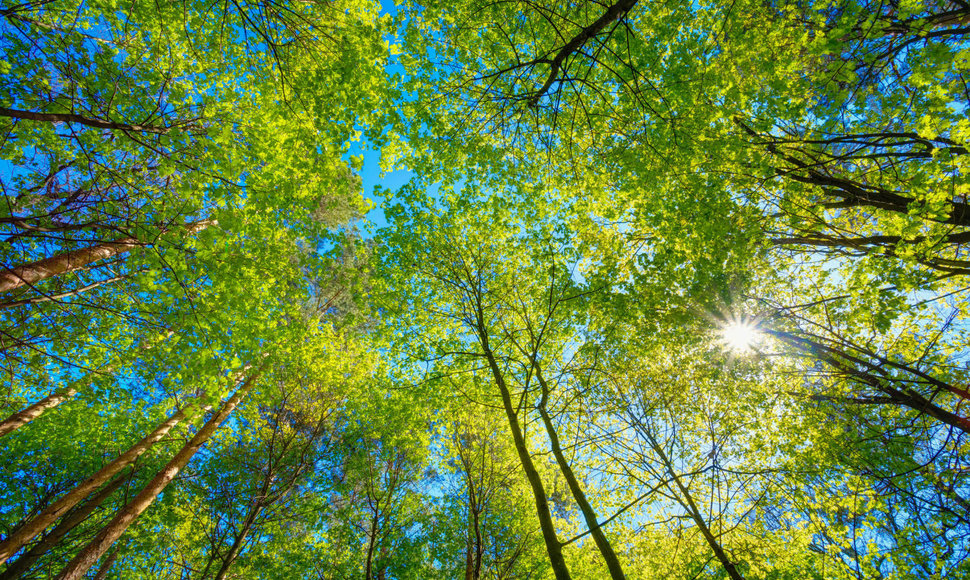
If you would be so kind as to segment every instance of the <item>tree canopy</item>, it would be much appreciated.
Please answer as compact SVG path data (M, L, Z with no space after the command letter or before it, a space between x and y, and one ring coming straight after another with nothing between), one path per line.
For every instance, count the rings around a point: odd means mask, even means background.
M650 1L404 0L230 0L222 3L91 0L0 1L0 461L0 579L284 579L567 578L891 579L970 578L970 123L970 5L960 0ZM407 172L405 186L364 191L373 165Z

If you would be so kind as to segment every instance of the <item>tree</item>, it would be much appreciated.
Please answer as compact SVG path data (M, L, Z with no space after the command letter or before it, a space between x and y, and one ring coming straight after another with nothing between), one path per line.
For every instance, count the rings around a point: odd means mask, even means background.
M17 412L5 426L21 428L7 436L10 453L29 449L31 460L89 453L74 478L59 460L53 461L50 488L36 497L6 481L4 491L23 501L31 531L9 546L9 556L132 461L157 463L157 439L182 419L180 413L167 422L156 416L160 407L205 406L227 398L227 373L260 359L270 343L281 358L298 359L312 351L321 362L333 336L328 313L315 310L310 289L319 285L326 246L343 237L334 233L366 208L358 184L341 156L351 134L373 114L372 100L382 89L381 41L376 14L368 2L331 5L231 3L214 12L204 3L168 7L135 3L121 8L81 1L67 4L27 4L4 8L2 41L10 62L3 64L2 156L11 166L3 185L7 204L4 262L6 300L0 320L5 373L4 407ZM199 448L205 437L190 444L104 532L64 575L82 574L146 508ZM54 567L73 556L76 539L53 544L49 533L46 556L12 565ZM123 567L133 555L131 545L110 552L98 575ZM101 525L109 506L96 511L71 538L85 538ZM98 443L111 431L117 433L120 457L103 457ZM128 417L151 409L163 428L129 424ZM73 424L74 444L50 436L50 430ZM340 92L352 76L358 90L352 97ZM221 422L216 420L197 434L210 433ZM149 433L142 445L125 440ZM75 479L101 473L85 484ZM92 424L80 429L82 416ZM55 501L66 492L71 501Z
M483 372L496 391L487 396L503 409L519 462L533 494L537 517L556 577L569 577L548 491L535 456L547 443L555 459L556 473L565 479L569 496L576 504L610 574L623 577L621 564L576 473L553 420L552 406L562 397L544 377L549 365L555 367L563 363L552 353L569 348L574 336L572 303L581 301L586 293L571 281L571 249L556 230L511 212L499 197L484 198L495 230L483 231L476 226L480 215L468 200L475 200L475 186L450 194L440 209L432 205L398 213L396 227L388 233L387 243L393 250L386 259L399 266L404 255L417 261L404 266L406 275L416 277L398 287L429 287L428 294L402 295L403 300L414 301L411 310L429 310L429 321L419 333L429 337L428 326L442 326L458 337L439 338L426 354L432 359L451 358L465 372ZM538 420L546 436L531 444L526 436L529 425ZM530 249L529 243L542 244L538 250ZM431 230L435 238L424 237Z
M238 561L256 549L270 520L300 522L301 496L319 492L308 488L311 472L325 464L336 451L332 448L340 426L337 416L339 401L337 385L310 385L304 377L292 377L293 384L277 383L270 398L272 406L258 405L243 418L235 431L223 437L224 441L214 449L199 473L185 483L192 487L191 496L199 496L198 506L208 506L210 524L204 532L210 543L205 550L204 564L197 565L200 578L226 579Z
M442 452L436 465L436 486L442 493L434 518L433 531L429 539L433 546L432 557L444 563L438 574L449 577L480 578L486 577L507 578L548 577L548 561L538 524L531 515L535 508L530 496L529 485L521 471L515 449L503 431L493 427L506 421L503 410L481 405L481 390L458 374L447 377L452 389L459 394L446 414L455 421L441 427Z
M913 447L951 464L962 445L963 353L966 343L958 297L965 293L963 75L965 7L959 4L779 3L627 5L611 27L598 28L619 5L566 5L547 10L509 3L468 2L456 5L413 6L414 30L436 29L439 38L413 32L408 38L418 97L412 111L423 131L412 130L418 166L450 165L431 175L456 182L469 165L486 174L485 183L536 183L559 171L572 183L549 187L541 197L565 209L555 219L579 239L583 280L604 289L602 333L641 315L640 338L675 327L704 341L716 336L718 326L741 320L778 340L768 349L778 362L770 372L801 377L792 393L808 400L792 402L811 417L821 405L850 430L889 441L898 458L880 457L873 447L851 461L828 454L833 481L851 480L856 489L890 489L897 501L934 520L937 508L906 503L907 491L887 485ZM862 537L883 537L874 520L858 521ZM921 527L927 545L953 545L929 527ZM891 516L900 537L913 531L898 508ZM965 555L944 548L948 569L958 569ZM809 438L825 449L834 435L814 430ZM855 574L868 565L860 557L839 562ZM939 494L930 480L918 484L928 498ZM955 445L941 449L934 438L953 436ZM432 100L435 118L424 123ZM901 571L908 555L897 551ZM875 566L885 574L891 562ZM536 203L522 196L515 203Z
M519 1L408 2L393 20L372 0L183 2L40 1L0 6L0 156L3 160L0 261L0 458L10 476L0 479L0 576L73 578L419 578L438 577L910 578L966 576L970 565L966 292L968 233L966 83L970 10L964 2L870 0L534 3ZM381 149L382 167L411 170L410 184L385 196L386 227L360 225L371 206L362 193L357 141Z

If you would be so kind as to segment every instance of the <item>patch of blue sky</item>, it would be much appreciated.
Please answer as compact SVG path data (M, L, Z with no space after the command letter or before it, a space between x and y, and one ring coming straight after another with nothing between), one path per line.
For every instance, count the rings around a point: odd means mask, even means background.
M408 183L415 173L406 168L395 168L385 171L387 160L382 158L382 151L364 135L360 138L349 143L349 149L343 159L349 162L352 156L361 160L360 174L364 197L374 205L366 215L362 230L365 236L371 236L375 230L386 226L387 222L382 206L388 197ZM399 12L394 0L381 0L381 15L396 17ZM405 75L404 67L392 56L385 71L390 75L396 74ZM384 38L390 43L396 43L396 39L388 33Z
M373 230L388 225L382 206L387 197L397 191L411 180L415 173L408 169L397 169L386 172L381 166L381 151L367 140L352 142L347 157L354 156L362 158L362 167L359 173L361 178L364 196L374 205L366 215L364 230L365 235L371 235Z

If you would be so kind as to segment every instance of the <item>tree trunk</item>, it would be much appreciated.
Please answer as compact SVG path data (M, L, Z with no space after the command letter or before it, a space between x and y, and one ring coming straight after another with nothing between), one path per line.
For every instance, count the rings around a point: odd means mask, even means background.
M481 540L479 518L479 508L470 473L466 471L468 488L467 536L465 554L465 580L478 580L480 576L481 562ZM467 463L464 469L468 469Z
M120 254L125 254L140 244L136 237L126 237L109 242L102 243L94 246L63 252L42 260L8 269L0 273L0 293L5 293L68 272L74 271L95 262L107 259Z
M74 397L77 393L76 389L70 388L60 389L48 396L22 410L11 415L0 424L0 437L4 436L10 433L37 418L47 411Z
M99 568L92 580L104 580L118 556L121 550L121 546L118 546L110 553Z
M73 397L77 394L77 390L73 386L57 390L51 395L10 416L0 424L0 437L6 435L39 417L48 410L57 406ZM87 382L96 374L104 374L113 372L118 363L116 361L89 373L79 382ZM174 331L169 330L159 339L155 339L138 347L139 349L146 350L155 346L156 342L173 335Z
M251 510L244 522L244 524L234 540L229 552L223 560L223 562L215 576L215 580L225 580L227 574L231 566L237 558L241 551L244 541L249 534L258 515L262 509L262 505L256 504Z
M466 457L463 447L463 439L457 433L454 438L467 487L467 501L468 509L466 521L465 570L465 580L480 580L483 554L481 523L481 515L486 508L491 493L486 483L484 472L487 452L487 443L483 442L481 449L482 462L480 475L481 487L477 488L473 474L473 466L474 458Z
M473 564L472 551L471 541L466 543L465 556L465 572L464 576L465 580L475 580Z
M154 501L158 496L205 443L238 405L252 387L260 373L257 371L247 379L217 413L204 424L196 434L129 504L120 510L106 527L79 553L72 559L56 578L56 580L79 580L127 529Z
M242 527L235 538L233 544L215 576L215 580L225 580L230 568L241 552L245 540L251 532L256 523L257 518L264 509L278 501L296 485L301 470L297 470L284 488L272 495L269 494L269 489L276 476L280 463L276 463L276 468L272 468L266 473L258 500L253 503L245 519Z
M22 576L39 559L58 543L79 524L83 521L132 475L132 473L120 475L95 495L60 521L54 529L15 561L0 576L0 580L13 580Z
M474 569L473 580L479 580L481 576L482 563L484 548L481 535L481 524L478 512L476 512L474 517L475 537L474 564Z
M682 482L669 458L664 452L662 447L650 432L645 432L651 446L658 455L666 470L670 475L678 490L676 495L680 495L684 500L681 504L688 512L724 569L732 580L744 580L743 576L738 572L736 567L712 532L701 514L687 488Z
M472 580L480 580L483 552L479 506L475 501L473 508L470 501L470 510L472 518L472 525L474 530L473 559Z
M142 244L136 237L126 237L89 247L68 251L31 263L7 269L0 273L0 293L4 293L66 273L78 270L92 263L126 253ZM212 220L203 220L184 225L185 234L194 235L215 222ZM165 233L168 228L163 228L160 233Z
M0 107L0 116L23 120L27 120L51 123L76 123L95 128L102 129L163 134L169 132L172 128L161 126L122 123L89 117L71 113L48 113L28 111Z
M96 473L82 482L31 520L19 528L0 544L0 565L4 562L55 521L96 489L133 462L165 435L185 417L185 410L179 410L162 423L152 432Z
M557 580L568 580L570 575L562 553L562 545L557 536L543 485L527 448L509 390L490 347L484 324L484 315L479 311L476 331L491 372L500 392L516 450L519 459L533 492L540 526L553 570Z
M375 549L377 532L379 523L380 507L380 500L375 501L374 516L371 525L370 534L367 551L365 565L365 580L374 580L372 574L373 554Z
M596 514L586 497L562 450L557 433L546 408L549 391L548 385L542 376L537 363L533 358L532 362L536 372L536 377L542 389L542 399L538 407L539 412L547 433L553 453L559 468L565 479L573 497L582 512L585 522L599 550L607 565L612 580L624 580L625 578L619 559L602 530Z

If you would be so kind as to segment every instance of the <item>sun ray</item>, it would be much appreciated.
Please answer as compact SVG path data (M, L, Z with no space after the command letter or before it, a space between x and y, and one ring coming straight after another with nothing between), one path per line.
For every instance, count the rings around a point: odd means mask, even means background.
M749 322L743 321L731 321L721 329L721 337L722 341L728 349L734 352L747 352L752 350L759 338L760 334L755 326Z

